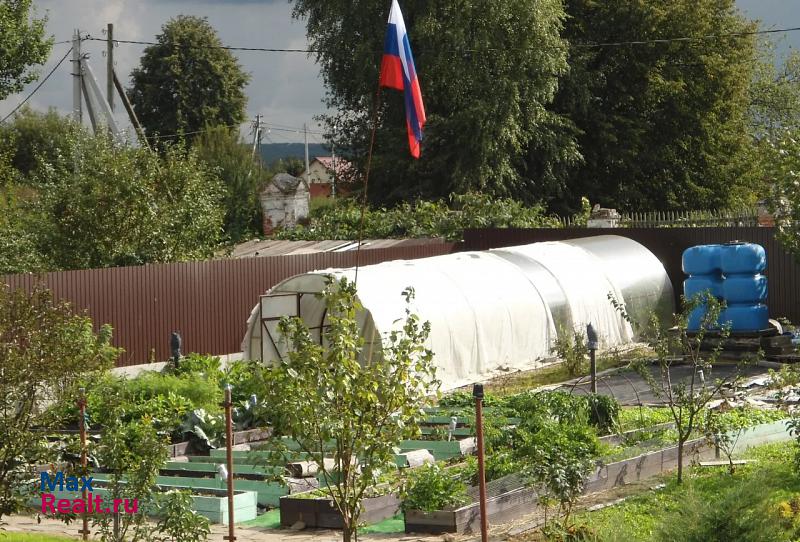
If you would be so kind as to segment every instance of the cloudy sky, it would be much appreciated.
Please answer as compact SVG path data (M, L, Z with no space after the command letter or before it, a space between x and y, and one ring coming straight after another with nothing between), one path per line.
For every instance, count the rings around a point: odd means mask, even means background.
M57 41L70 40L74 28L101 39L107 23L114 23L116 39L153 41L162 24L171 17L180 14L207 16L226 45L245 47L303 48L307 46L303 23L291 20L291 5L285 0L35 0L38 12L48 16L48 29ZM247 90L249 98L248 114L251 118L260 112L268 123L277 125L268 135L269 140L276 142L302 142L302 135L284 129L313 123L313 116L324 111L322 100L324 90L317 66L303 53L238 52L238 57L245 70L253 76ZM800 27L800 3L796 0L738 0L739 7L750 17L760 19L767 28ZM29 102L35 108L43 110L53 106L66 114L71 108L70 63L65 61ZM126 81L131 70L137 64L144 46L121 44L114 50L117 73ZM91 62L101 88L105 88L105 43L92 41L83 43L84 51L89 53ZM69 44L54 45L50 60L40 71L46 74L68 50ZM0 102L0 117L12 110L34 85L25 91ZM784 51L789 47L800 48L800 32L786 34L781 46ZM126 125L124 117L118 106L118 118Z

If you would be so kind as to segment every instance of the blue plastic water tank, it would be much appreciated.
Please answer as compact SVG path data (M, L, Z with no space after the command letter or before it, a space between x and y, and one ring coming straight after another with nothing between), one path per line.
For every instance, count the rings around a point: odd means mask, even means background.
M723 245L720 250L720 261L722 273L726 276L732 274L753 274L762 273L766 267L766 254L764 248L759 245L751 243L731 243L733 244Z
M700 330L701 325L706 313L706 305L701 305L692 310L688 319L687 328L689 331L696 332ZM716 322L709 322L706 329L719 329L719 320Z
M715 297L719 298L723 296L723 278L719 275L694 275L684 280L684 296L689 299L708 290Z
M721 270L721 255L722 245L699 245L688 248L684 251L682 257L682 270L688 275L707 275L717 273Z
M709 327L716 327L720 324L730 323L732 332L757 331L768 329L768 309L764 303L767 298L767 278L761 274L766 269L766 252L759 244L735 242L723 245L702 245L691 247L685 250L682 256L682 265L684 272L690 275L684 282L684 296L689 299L706 290L716 297L724 301L727 306L720 316L718 323ZM690 315L688 325L689 331L698 331L706 311L705 306L699 306Z
M756 304L752 305L732 305L723 310L719 319L723 324L730 323L731 331L759 331L769 328L769 319L767 306L763 304Z
M757 274L755 275L740 275L726 276L724 280L720 282L722 289L721 297L726 301L728 305L739 304L756 304L765 302L767 298L767 278L763 275Z

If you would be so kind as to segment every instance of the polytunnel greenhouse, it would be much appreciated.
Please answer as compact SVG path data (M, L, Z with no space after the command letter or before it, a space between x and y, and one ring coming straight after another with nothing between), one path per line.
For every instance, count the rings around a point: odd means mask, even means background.
M641 244L621 236L607 235L556 242L546 242L475 252L465 252L413 260L400 260L359 267L356 290L363 310L357 319L365 342L365 359L380 349L375 347L391 330L398 329L405 316L406 302L401 292L412 286L416 294L410 308L424 321L429 321L432 327L427 346L433 351L437 374L445 390L482 380L500 372L531 369L551 358L558 333L584 332L590 322L598 333L602 349L634 341L635 331L610 303L609 294L623 303L633 322L645 322L653 312L666 321L674 310L673 288L661 262ZM329 277L355 279L356 268L318 270L286 279L260 297L250 316L243 346L245 358L274 362L286 354L286 346L276 328L281 316L299 316L307 325L315 339L321 341L327 320L323 301L316 295L323 290Z

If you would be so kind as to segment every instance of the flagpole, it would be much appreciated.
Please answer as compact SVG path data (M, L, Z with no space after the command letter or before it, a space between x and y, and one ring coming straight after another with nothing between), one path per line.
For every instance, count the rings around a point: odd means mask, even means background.
M372 127L366 167L365 177L362 201L360 212L360 219L358 239L356 251L356 259L354 283L357 285L359 265L360 265L360 253L363 237L363 233L365 217L365 211L367 203L367 195L370 170L377 125L377 119L381 101L381 92L380 75L375 99L372 123Z

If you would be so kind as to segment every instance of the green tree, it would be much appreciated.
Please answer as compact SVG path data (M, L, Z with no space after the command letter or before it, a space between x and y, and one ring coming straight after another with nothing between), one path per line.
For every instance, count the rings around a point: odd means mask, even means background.
M754 182L749 124L750 82L759 60L754 36L742 36L702 39L707 36L756 30L756 23L746 20L738 11L733 0L660 0L656 2L621 0L568 0L565 5L568 16L563 35L570 43L570 72L561 79L553 111L569 119L578 133L578 144L584 162L554 185L539 185L544 192L537 191L557 212L576 212L579 201L568 194L586 194L592 202L623 209L675 209L720 207L749 198ZM691 38L684 41L598 47L588 47L583 44L656 40L677 37Z
M46 271L49 266L47 258L40 252L34 225L42 218L41 214L36 208L35 202L26 197L25 191L15 187L0 187L0 274L24 273Z
M762 147L765 153L765 174L770 191L770 204L775 217L778 237L788 252L794 254L795 258L800 259L800 131L788 129L780 131L764 141Z
M735 383L742 375L740 366L721 378L716 378L713 370L719 359L726 339L730 336L730 323L720 321L724 304L712 295L708 290L683 301L683 310L674 316L673 326L669 327L663 325L657 316L653 315L647 332L657 357L657 367L656 376L651 372L649 364L644 360L635 367L657 398L664 402L671 413L677 435L677 484L683 483L684 446L694 432L702 426L708 403L720 394L722 389ZM691 333L688 327L689 317L695 311L701 311L698 331ZM705 349L705 341L711 331L716 331L720 341L709 350ZM609 294L609 299L622 316L633 325L623 306ZM674 374L687 366L691 374L684 378L679 378Z
M444 197L452 192L462 193L473 190L531 201L537 180L520 174L523 153L537 153L542 157L541 172L556 172L562 162L578 159L575 145L564 141L557 129L564 120L546 109L556 92L559 75L566 73L566 44L559 35L565 15L560 0L497 0L490 2L467 0L456 3L445 0L406 0L402 7L413 50L428 119L420 161L409 158L403 97L400 92L383 91L369 191L374 202L393 203L401 199ZM307 35L319 63L328 92L327 106L338 113L324 116L337 149L345 149L362 171L365 163L389 2L381 0L361 0L355 4L319 0L295 0L294 17L306 19Z
M225 210L224 229L229 241L236 242L254 237L260 232L261 220L261 207L259 199L259 191L266 182L268 176L260 164L254 160L250 150L238 140L238 131L222 127L217 127L206 131L198 137L195 144L198 156L201 160L216 170L225 188Z
M111 328L103 325L99 333L95 333L90 318L73 313L67 304L54 301L49 291L35 289L30 295L21 290L10 291L4 284L0 289L0 432L3 436L0 440L0 517L19 510L26 500L19 491L30 478L30 471L35 465L55 460L53 447L48 444L44 433L32 433L33 427L50 428L55 420L38 414L49 403L63 403L74 398L78 381L93 373L109 368L121 351L111 346Z
M46 18L35 18L32 0L0 0L0 101L23 89L24 85L37 79L38 75L29 69L33 65L44 64L52 47L52 38L45 38Z
M72 149L75 137L86 134L82 127L70 118L58 114L53 108L44 113L35 111L26 106L15 114L10 122L0 127L0 147L10 154L10 164L23 176L19 180L24 182L32 176L41 163L51 163L60 156L68 158L72 156Z
M221 240L223 212L221 205L222 189L218 179L208 166L201 162L194 151L187 152L179 146L166 148L162 157L145 149L116 145L104 136L77 138L74 143L79 161L60 157L41 171L36 180L40 189L39 204L46 219L41 222L36 233L41 249L58 269L72 269L132 265L206 258L210 256Z
M750 85L751 130L754 136L760 141L768 137L778 135L787 129L794 130L800 128L800 53L792 51L776 65L775 46L772 42L764 42L759 49L761 58Z
M162 28L162 33L157 36L157 45L146 47L139 66L131 74L132 87L128 91L131 102L142 125L150 135L186 134L192 140L194 133L210 126L238 126L245 118L246 97L243 89L250 79L230 51L221 48L222 43L214 29L205 18L181 15L168 21Z
M361 501L393 467L393 448L402 439L418 433L418 423L424 416L423 407L436 388L431 352L423 347L430 328L407 310L405 321L385 338L385 347L375 353L365 351L356 316L363 310L357 302L355 285L343 279L339 281L331 280L322 295L325 301L328 326L324 332L325 341L320 345L303 322L296 318L282 318L279 328L290 349L286 358L268 371L266 396L284 433L293 439L317 466L322 478L328 482L323 490L343 517L343 541L349 542L358 527ZM406 290L403 295L410 301L414 291ZM323 460L327 456L333 459L332 465ZM390 486L398 480L385 481Z

